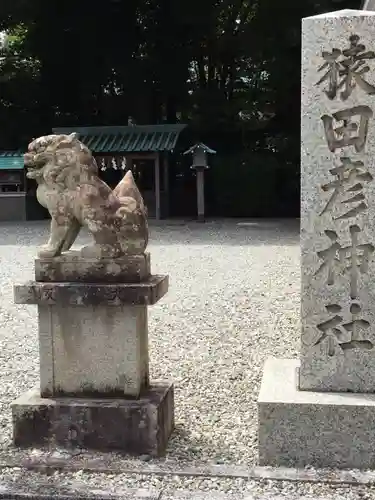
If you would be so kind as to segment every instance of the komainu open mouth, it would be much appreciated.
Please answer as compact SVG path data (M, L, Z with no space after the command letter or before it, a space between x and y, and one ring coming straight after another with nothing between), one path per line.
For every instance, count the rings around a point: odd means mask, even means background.
M32 179L33 179L41 175L42 175L42 169L43 165L42 165L36 161L36 156L32 153L28 152L24 154L24 164L26 168L27 172L26 174L27 178Z
M35 168L33 168L27 167L27 170L26 177L30 179L33 179L41 175L41 171L39 169Z
M24 164L29 168L33 166L34 164L34 156L36 156L32 153L28 152L24 154Z
M30 179L33 179L41 175L42 175L42 170L39 165L37 165L30 160L30 157L27 161L25 157L24 163L26 168L26 177Z

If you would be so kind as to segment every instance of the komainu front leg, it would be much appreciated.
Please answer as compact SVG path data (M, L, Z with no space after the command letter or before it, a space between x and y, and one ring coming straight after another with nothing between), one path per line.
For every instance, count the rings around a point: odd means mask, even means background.
M65 239L63 246L61 250L63 252L68 251L74 243L80 231L81 227L81 225L77 219L74 219L72 222Z
M74 219L66 218L62 221L57 221L53 216L51 220L50 231L50 237L48 243L39 249L38 254L39 257L55 257L61 254L63 248L72 226L74 223Z

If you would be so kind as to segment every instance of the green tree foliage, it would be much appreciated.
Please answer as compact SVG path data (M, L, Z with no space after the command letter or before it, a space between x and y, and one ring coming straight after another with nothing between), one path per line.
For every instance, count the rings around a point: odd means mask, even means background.
M121 0L63 0L0 0L0 30L6 30L9 35L8 42L0 54L0 148L20 148L33 136L50 131L53 126L64 125L126 124L130 115L137 123L188 122L195 137L208 143L219 152L216 162L217 177L212 173L211 205L219 213L218 194L226 188L226 213L245 215L247 205L249 214L268 211L252 207L253 196L244 204L245 185L258 182L258 199L262 200L262 188L269 173L274 171L273 188L267 187L264 196L277 198L281 203L274 205L276 212L287 198L298 199L300 77L300 25L302 17L345 8L360 8L360 0ZM267 176L254 172L264 168ZM267 165L262 167L262 156Z

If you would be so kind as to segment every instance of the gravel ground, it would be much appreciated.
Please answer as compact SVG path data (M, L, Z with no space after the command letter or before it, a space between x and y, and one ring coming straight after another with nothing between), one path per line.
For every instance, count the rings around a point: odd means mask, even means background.
M175 382L176 430L169 444L166 460L183 465L196 466L204 464L234 464L255 465L257 457L257 431L256 404L263 364L268 356L297 357L299 348L299 227L295 221L257 222L243 226L230 220L202 225L196 223L164 225L152 224L150 248L153 272L170 274L170 291L158 304L150 308L149 322L151 379L171 379ZM2 293L0 304L0 398L0 454L9 453L11 444L11 417L9 403L24 391L38 384L38 357L36 307L14 305L12 285L33 278L33 259L38 245L46 241L47 223L1 224L0 257ZM331 498L365 498L373 493L372 488L340 488L324 485L223 479L109 475L78 473L57 473L44 481L62 484L78 479L94 486L105 483L113 486L177 488L203 490L262 492L281 492L289 496L304 494L327 495ZM0 475L0 480L19 483L40 477L38 473L4 470ZM85 243L89 237L82 235L78 243Z
M194 223L186 225L152 226L150 248L153 272L170 274L170 291L159 303L149 309L151 379L173 379L176 390L176 430L169 446L168 457L185 463L214 461L221 463L253 464L256 460L256 403L263 363L268 356L296 357L298 352L299 251L297 224L265 222L248 226L237 226L233 221L201 225ZM36 306L14 305L12 285L33 278L33 262L37 246L46 240L47 223L30 223L26 225L1 225L0 255L2 294L0 305L1 371L1 424L3 428L0 438L3 448L11 443L11 425L9 403L20 394L38 383L38 355Z

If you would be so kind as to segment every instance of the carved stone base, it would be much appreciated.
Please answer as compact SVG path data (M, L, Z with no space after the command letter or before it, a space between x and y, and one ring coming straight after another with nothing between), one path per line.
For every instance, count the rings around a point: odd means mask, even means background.
M52 282L43 282L31 281L22 285L14 285L14 299L16 304L37 304L47 306L53 306L57 304L60 306L109 306L114 307L124 305L153 305L167 293L168 289L168 276L158 275L152 275L146 280L140 283L94 283Z
M64 282L131 283L137 283L148 279L150 275L150 255L147 253L139 255L131 255L126 257L115 259L91 259L82 257L79 251L70 251L60 256L52 258L39 258L35 260L35 280L41 282Z
M153 384L152 388L145 392L139 400L111 399L41 398L38 390L29 391L12 403L14 445L21 447L32 447L49 444L65 447L79 447L100 450L120 450L133 454L146 454L158 456L164 453L169 438L174 426L174 393L172 384Z
M143 389L148 386L148 335L147 306L156 303L168 290L168 276L151 276L148 280L141 283L118 283L106 284L102 283L36 282L15 286L15 303L38 304L41 395L45 397L57 396L90 397L132 397L137 398Z
M87 397L138 398L143 389L149 386L148 335L147 306L96 307L56 306L38 306L41 397Z
M299 361L284 359L269 359L265 365L262 383L258 401L259 439L259 464L265 466L305 467L307 465L324 468L373 468L375 463L375 394L298 391L298 375Z

